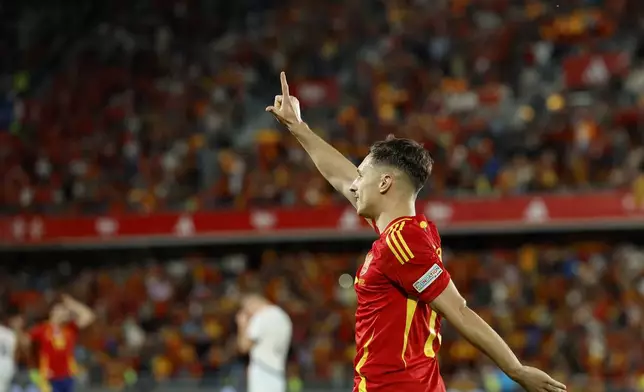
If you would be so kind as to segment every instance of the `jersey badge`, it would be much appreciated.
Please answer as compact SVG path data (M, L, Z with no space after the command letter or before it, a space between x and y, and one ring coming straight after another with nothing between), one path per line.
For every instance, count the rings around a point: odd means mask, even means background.
M373 256L371 252L369 252L366 256L365 261L360 272L360 276L364 275L367 271L370 265L373 258Z
M431 268L414 283L413 286L419 294L422 292L432 284L443 272L443 270L438 264L434 264Z

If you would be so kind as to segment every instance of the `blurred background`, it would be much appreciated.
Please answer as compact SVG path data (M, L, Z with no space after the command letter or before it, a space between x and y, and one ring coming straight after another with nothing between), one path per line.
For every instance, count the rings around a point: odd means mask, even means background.
M355 299L352 280L375 236L316 171L298 143L262 111L279 91L278 72L285 69L309 125L358 164L372 142L392 133L422 142L438 162L417 206L443 232L444 262L471 306L490 322L526 362L551 371L574 391L644 391L644 2L637 0L299 0L132 0L47 2L28 0L1 3L0 110L0 312L18 306L31 326L43 317L48 302L62 291L90 304L99 315L96 324L82 335L78 351L80 391L244 391L245 359L236 355L234 318L241 290L259 289L290 313L296 327L288 371L290 392L331 392L351 390ZM453 391L513 392L515 386L447 325L439 358L447 387ZM29 358L23 360L15 391L28 390Z

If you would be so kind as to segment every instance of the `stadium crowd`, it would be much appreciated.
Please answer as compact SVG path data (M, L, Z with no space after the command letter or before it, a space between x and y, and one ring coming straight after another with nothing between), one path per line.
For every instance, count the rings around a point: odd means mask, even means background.
M279 90L277 73L284 68L304 106L304 119L356 163L367 154L370 143L391 133L421 141L438 162L424 194L451 196L581 191L631 187L644 196L644 2L633 0L472 0L302 1L238 0L233 2L116 0L100 12L88 8L68 27L63 22L75 9L64 9L33 45L17 34L21 47L0 46L5 58L27 53L22 62L0 62L2 91L8 94L0 105L0 213L84 214L272 206L319 206L342 201L318 174L296 141L279 128L264 110ZM83 335L77 357L82 367L81 382L118 387L151 379L158 383L192 379L204 385L234 384L244 369L236 352L234 316L241 291L258 287L290 313L296 327L289 369L291 391L298 392L302 382L343 388L352 377L354 310L353 276L364 253L322 253L266 249L258 261L247 254L186 253L172 260L142 259L139 251L97 265L53 263L44 271L0 265L1 304L18 306L32 323L43 316L48 304L60 290L93 305L99 321ZM443 252L451 275L472 306L502 334L523 359L556 373L573 391L644 390L644 250L632 245L613 246L597 242L552 246L532 244L519 248ZM447 385L455 391L510 391L510 381L446 326L440 358ZM68 48L64 53L42 43L49 35ZM38 29L38 11L27 20L32 29Z
M240 1L227 6L187 1L115 2L98 26L87 32L35 94L21 94L21 107L11 132L1 133L0 170L3 180L0 204L5 212L27 211L72 214L122 211L195 210L205 208L243 208L260 205L321 205L338 201L292 138L279 129L263 111L278 90L278 70L286 69L305 106L305 120L356 162L366 155L370 143L390 133L423 141L439 163L425 192L448 195L466 193L481 195L631 186L642 183L644 42L641 33L641 1L570 0L564 4L542 0L336 2L322 5L309 1L276 5L270 1Z
M306 251L278 251L267 249L256 260L242 253L214 257L196 253L161 262L152 258L140 263L140 254L133 254L116 265L106 258L111 265L83 267L69 263L53 264L44 273L34 274L27 271L2 275L3 303L18 306L31 322L43 315L53 294L61 290L87 302L97 312L98 320L82 337L82 349L76 354L82 369L80 379L117 388L149 377L160 383L190 379L214 386L224 382L234 384L244 370L236 349L234 316L241 291L261 289L270 298L289 312L295 327L289 370L292 391L299 391L303 379L308 385L345 386L352 377L352 363L355 350L353 331L355 300L352 277L364 258L364 253L313 253ZM607 384L615 390L636 391L644 389L644 250L631 245L612 246L602 243L589 242L555 246L528 244L519 249L499 248L475 251L444 251L444 258L452 276L472 307L488 320L526 361L552 371L569 386L570 391L603 391ZM448 387L455 391L471 392L483 385L487 391L511 391L511 382L474 348L456 335L455 331L445 325L440 356L442 371Z

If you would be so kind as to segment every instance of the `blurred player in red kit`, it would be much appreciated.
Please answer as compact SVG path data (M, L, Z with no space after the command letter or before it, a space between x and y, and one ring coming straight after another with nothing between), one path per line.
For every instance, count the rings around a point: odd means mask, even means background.
M357 167L330 145L317 136L302 120L298 100L289 94L286 76L281 73L282 94L276 96L274 104L266 109L297 138L323 176L354 205L358 214L369 221L379 237L374 243L356 277L355 285L358 301L356 316L356 343L358 348L355 363L354 392L444 392L445 388L436 357L441 345L441 318L445 318L463 336L492 359L504 372L528 391L557 392L566 390L565 386L538 369L522 365L500 336L483 320L469 308L452 281L442 262L441 240L434 224L415 212L416 197L430 175L433 162L428 152L419 144L411 140L390 137L373 145L364 161Z
M53 305L48 320L36 326L28 333L27 340L36 351L41 391L56 392L72 392L74 387L74 378L76 371L76 365L74 354L79 330L89 326L95 319L94 313L89 307L64 294L60 302Z

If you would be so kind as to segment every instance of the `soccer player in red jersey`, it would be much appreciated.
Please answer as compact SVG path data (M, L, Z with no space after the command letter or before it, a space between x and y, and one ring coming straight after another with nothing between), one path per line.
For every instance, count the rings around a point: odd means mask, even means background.
M72 392L74 387L74 376L76 372L76 365L74 354L78 332L93 323L95 316L93 311L85 305L64 294L61 302L53 305L48 320L32 328L28 335L28 340L35 349L37 353L39 376L42 382L41 391L60 392Z
M265 108L297 138L323 176L354 205L358 214L366 219L379 235L357 274L355 284L358 300L356 315L356 334L357 354L355 360L354 392L445 392L436 357L441 343L441 318L445 318L464 337L487 355L507 374L528 391L551 392L566 391L565 386L538 369L523 365L497 333L483 320L469 308L452 281L442 262L440 237L433 223L415 212L416 196L430 174L433 162L429 154L420 144L408 139L388 138L373 145L368 155L358 167L313 132L302 120L298 100L289 94L286 76L281 73L282 94L275 97L274 105Z

